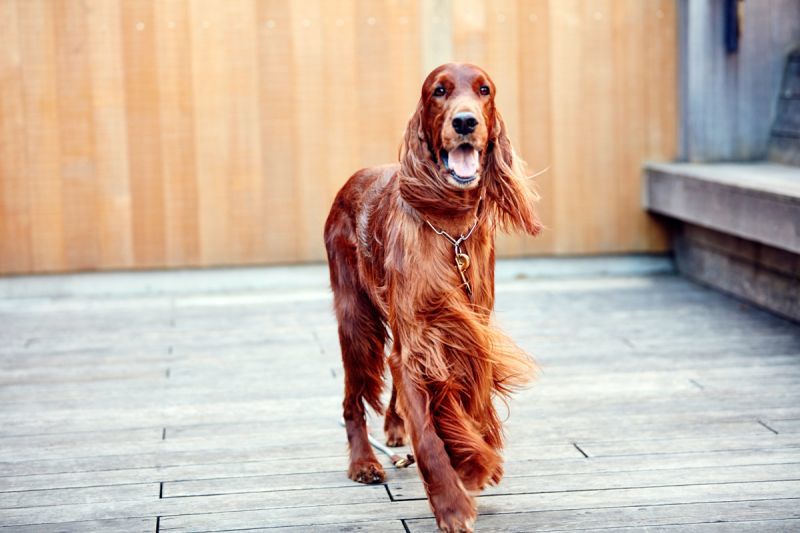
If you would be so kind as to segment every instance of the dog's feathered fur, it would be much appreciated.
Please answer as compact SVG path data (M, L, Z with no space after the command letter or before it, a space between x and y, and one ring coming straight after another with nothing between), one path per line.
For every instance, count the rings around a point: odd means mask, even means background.
M542 227L534 212L536 196L527 183L522 163L512 148L502 119L494 104L494 85L484 71L472 65L448 64L435 69L425 80L419 105L408 125L400 152L400 164L361 170L351 177L336 197L324 231L345 373L344 415L350 449L350 478L366 483L384 481L385 475L367 440L363 401L381 413L387 329L391 332L392 346L389 362L394 384L385 423L389 445L403 444L407 429L439 528L449 531L469 531L476 516L474 502L467 492L501 480L503 472L499 450L502 445L501 423L492 402L495 395L505 396L529 380L534 366L529 357L491 323L494 300L494 237L496 228L536 235ZM455 134L447 124L459 109L474 111L480 121L474 135L459 136L456 142L467 141L480 151L480 178L467 189L451 183L440 155ZM472 260L466 275L474 291L470 300L455 267L453 246L429 227L426 220L455 236L469 229L477 215L478 222L472 235L462 247ZM439 86L447 86L445 98L433 94Z

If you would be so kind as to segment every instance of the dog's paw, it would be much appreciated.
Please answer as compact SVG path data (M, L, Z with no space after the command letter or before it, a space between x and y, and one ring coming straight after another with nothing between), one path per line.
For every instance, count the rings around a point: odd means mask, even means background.
M459 466L457 471L464 486L468 491L479 492L485 489L487 485L497 485L503 477L503 468L502 464L499 460L487 466L479 461L466 461Z
M384 483L386 476L383 468L376 460L363 460L351 462L348 472L348 477L352 480L360 483L371 484Z
M443 532L452 533L472 533L477 515L474 500L462 489L452 492L448 491L442 494L430 496L430 501L434 511L438 528Z
M385 429L386 441L387 446L392 447L399 447L405 445L405 427L401 424L388 424Z
M403 420L399 417L391 406L390 407L389 411L387 411L384 422L384 429L387 445L391 447L396 447L403 446L406 442L406 432Z

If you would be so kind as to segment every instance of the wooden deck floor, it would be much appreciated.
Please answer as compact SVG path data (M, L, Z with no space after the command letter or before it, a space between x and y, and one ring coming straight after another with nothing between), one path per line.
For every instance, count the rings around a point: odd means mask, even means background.
M346 479L345 435L339 426L342 374L324 267L78 276L0 281L0 513L0 524L10 531L205 531L246 530L414 532L435 528L415 468L390 472L387 485L360 486ZM647 275L608 263L604 268L554 261L501 264L497 316L508 332L535 355L544 370L537 384L512 401L505 480L479 498L478 531L652 530L677 531L800 531L800 328L670 274Z

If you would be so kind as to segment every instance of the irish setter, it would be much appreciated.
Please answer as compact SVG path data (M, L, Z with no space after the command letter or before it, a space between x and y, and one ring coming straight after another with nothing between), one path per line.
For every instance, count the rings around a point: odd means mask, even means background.
M368 441L364 401L380 414L385 364L384 344L391 338L391 354L388 358L393 384L384 425L388 446L401 446L409 436L430 503L440 529L447 531L472 531L477 509L470 493L499 482L503 474L501 455L502 427L492 399L505 396L530 379L534 366L529 357L491 323L494 300L495 229L537 234L542 226L533 210L537 195L529 188L521 161L511 146L503 120L495 106L495 85L485 71L470 64L445 64L430 72L423 85L419 104L406 129L398 163L360 170L347 181L336 197L324 229L345 376L344 417L350 452L349 478L362 483L382 483L386 476Z

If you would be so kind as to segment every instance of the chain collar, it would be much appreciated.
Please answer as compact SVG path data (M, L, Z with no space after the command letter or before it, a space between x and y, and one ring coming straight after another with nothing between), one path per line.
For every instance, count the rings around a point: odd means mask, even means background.
M455 238L442 229L437 229L429 220L424 219L428 226L438 235L445 237L454 246L454 256L456 268L462 280L462 285L471 301L473 297L473 292L470 284L466 277L465 273L470 265L470 260L469 255L461 251L461 245L470 238L479 221L479 216L484 197L482 194L477 206L473 223L467 231Z

